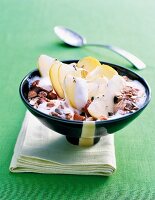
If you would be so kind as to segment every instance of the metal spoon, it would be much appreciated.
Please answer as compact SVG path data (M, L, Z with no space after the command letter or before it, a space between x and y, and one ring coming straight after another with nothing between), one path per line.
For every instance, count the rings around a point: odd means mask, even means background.
M146 66L142 61L132 54L118 47L113 46L111 45L95 44L91 44L87 43L86 39L84 37L69 29L61 26L55 26L54 29L55 32L58 37L65 43L71 46L75 47L90 46L97 46L106 48L113 51L114 52L120 55L130 62L133 66L140 70L145 68Z

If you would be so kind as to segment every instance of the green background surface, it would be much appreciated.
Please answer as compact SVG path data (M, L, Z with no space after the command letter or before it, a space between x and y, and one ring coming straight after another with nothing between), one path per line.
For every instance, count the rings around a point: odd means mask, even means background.
M154 99L155 61L155 0L149 0L145 1L139 0L111 0L107 1L97 0L67 0L63 1L41 0L0 0L0 105L0 200L17 199L86 199L142 199L155 199L155 118L154 113L155 103ZM150 85L152 90L152 101L142 114L131 124L115 135L115 139L117 162L117 171L112 177L61 175L23 174L13 174L9 172L9 167L13 152L14 147L26 109L20 99L18 91L20 82L25 75L27 73L35 68L37 59L40 54L47 54L62 60L65 59L78 59L85 56L90 55L102 60L122 65L135 71L146 79ZM54 34L53 29L54 25L63 25L73 29L86 36L88 41L111 44L121 47L131 52L144 61L148 67L142 71L136 70L125 60L117 55L105 49L93 47L77 48L68 48L61 44Z

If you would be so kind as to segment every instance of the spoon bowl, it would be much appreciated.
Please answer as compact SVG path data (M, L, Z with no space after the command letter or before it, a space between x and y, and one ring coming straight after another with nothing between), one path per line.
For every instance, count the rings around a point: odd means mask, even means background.
M68 45L75 47L80 47L86 44L87 43L85 38L77 33L67 28L65 28L61 26L56 26L55 28L54 26L54 31L59 38L65 43Z
M86 44L87 43L85 38L77 33L67 28L65 28L61 26L55 26L54 29L54 31L59 38L66 44L74 47L80 47Z

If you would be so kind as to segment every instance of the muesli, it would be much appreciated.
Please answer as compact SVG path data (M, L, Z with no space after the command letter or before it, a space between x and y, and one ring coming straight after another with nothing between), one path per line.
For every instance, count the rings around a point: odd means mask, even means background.
M97 59L90 57L86 57L82 59L77 63L66 64L45 55L40 55L38 62L38 66L41 76L41 77L37 76L33 78L29 81L29 86L28 99L30 104L36 109L46 114L60 118L71 120L90 121L103 120L107 120L123 116L136 111L142 106L145 101L146 97L145 89L141 83L136 80L130 80L127 76L123 76L119 75L117 71L111 67L107 65L101 64Z

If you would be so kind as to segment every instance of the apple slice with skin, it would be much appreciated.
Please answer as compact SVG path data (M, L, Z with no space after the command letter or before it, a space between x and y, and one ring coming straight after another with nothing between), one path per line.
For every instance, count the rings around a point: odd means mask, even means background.
M62 64L60 61L55 61L52 65L49 71L50 81L51 79L52 85L55 91L58 95L59 97L64 98L64 93L59 81L59 69Z
M101 63L95 58L88 56L89 57L84 57L84 58L78 61L77 66L77 67L85 69L88 73L94 70L97 66L101 66Z
M86 80L91 81L95 80L102 77L107 77L105 78L111 79L114 75L118 75L117 71L111 67L107 65L106 65L102 64L104 65L98 66L86 76Z
M114 75L118 75L118 72L114 69L108 65L102 64L101 66L103 75L109 79L113 78Z
M46 55L40 55L39 59L38 60L38 69L42 77L49 77L49 71L51 66L54 62L56 59Z
M63 98L65 97L64 94L64 80L66 76L66 75L71 74L75 76L76 77L81 77L85 76L85 70L81 68L77 68L75 63L70 64L66 64L59 61L55 61L51 67L50 72L49 71L51 81L53 86L59 97Z
M72 63L73 64L68 64L62 63L60 67L59 68L58 72L59 80L61 86L63 89L64 84L64 80L66 76L66 75L70 74L74 74L72 75L76 74L76 76L81 76L81 72L77 73L76 64Z
M77 68L76 65L76 63L66 64L64 63L63 62L59 68L58 74L59 78L59 81L62 88L63 90L64 84L64 80L66 76L67 75L69 74L74 76L77 77L85 78L87 74L85 70L81 68Z
M64 90L66 99L67 99L71 106L79 110L81 110L86 104L88 100L88 90L86 80L83 79L79 77L75 77L71 75L67 75L64 80Z
M103 68L101 66L97 66L94 70L87 74L89 75L86 76L86 80L89 82L95 81L96 79L101 78L104 76L103 73Z

